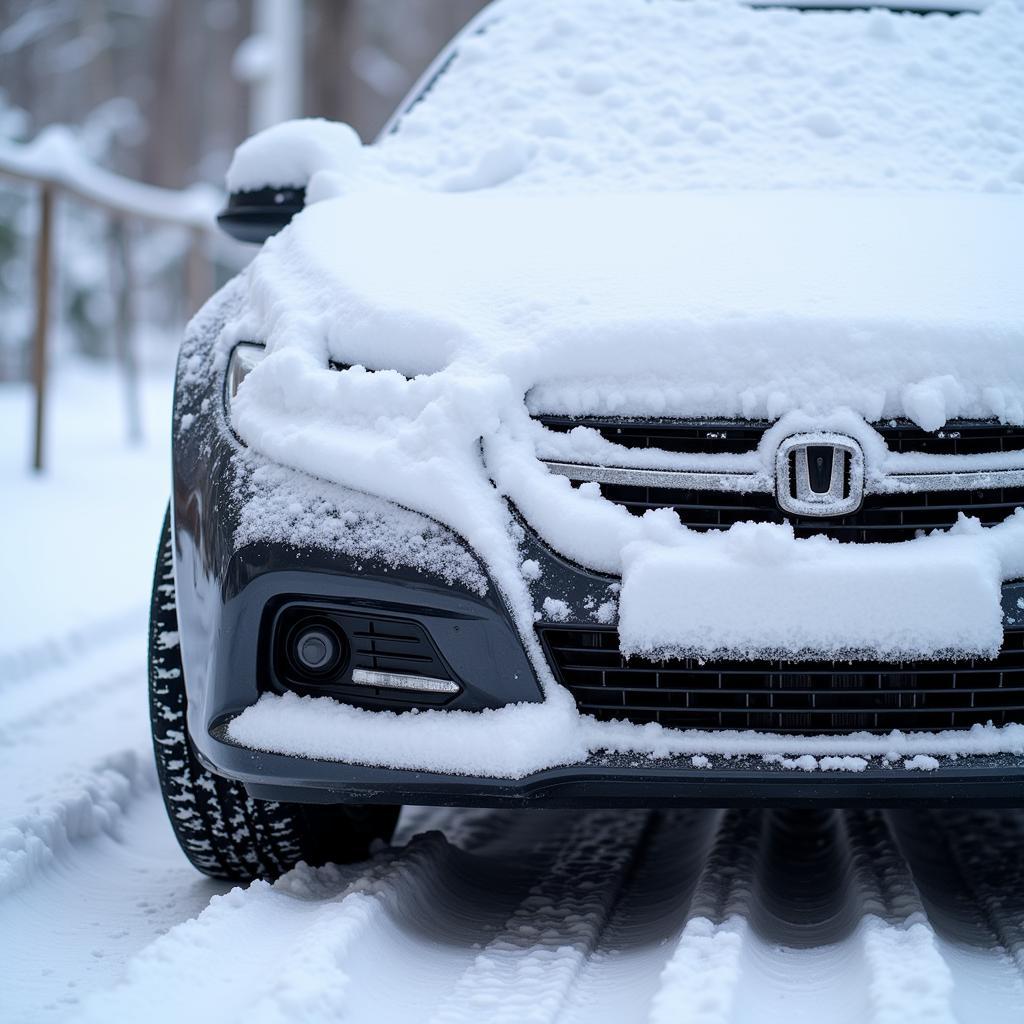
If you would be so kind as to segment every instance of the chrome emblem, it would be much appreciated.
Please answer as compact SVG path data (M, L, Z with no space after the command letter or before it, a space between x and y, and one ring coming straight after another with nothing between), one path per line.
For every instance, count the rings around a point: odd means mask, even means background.
M824 517L833 517L851 514L861 507L864 491L864 461L862 449L854 438L842 434L822 432L791 435L780 444L776 457L776 500L780 509L793 515Z

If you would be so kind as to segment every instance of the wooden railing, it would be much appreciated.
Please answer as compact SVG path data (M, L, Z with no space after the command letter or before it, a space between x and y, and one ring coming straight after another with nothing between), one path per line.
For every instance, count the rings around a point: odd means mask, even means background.
M44 467L48 371L48 343L52 313L50 299L55 267L54 215L57 198L63 194L106 210L112 219L112 241L121 270L116 335L117 354L126 373L130 434L140 431L132 340L134 325L134 279L128 222L134 219L180 227L189 233L184 286L189 313L196 311L213 288L213 270L209 247L220 199L215 190L200 185L181 192L159 188L118 176L87 161L64 129L49 129L27 146L0 141L0 175L25 182L38 188L39 206L35 277L35 314L32 347L32 376L34 391L34 410L32 467L38 472Z

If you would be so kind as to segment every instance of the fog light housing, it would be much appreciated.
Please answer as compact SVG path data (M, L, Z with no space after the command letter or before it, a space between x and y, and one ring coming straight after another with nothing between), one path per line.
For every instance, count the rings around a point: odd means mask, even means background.
M260 643L261 655L260 690L278 693L293 692L303 696L330 697L362 708L398 710L438 707L458 699L465 687L437 647L424 625L411 617L390 614L370 605L354 605L289 595L272 601L265 610Z
M337 660L338 655L337 644L328 632L317 627L313 627L304 631L296 640L296 659L305 670L312 672L318 672L326 669Z

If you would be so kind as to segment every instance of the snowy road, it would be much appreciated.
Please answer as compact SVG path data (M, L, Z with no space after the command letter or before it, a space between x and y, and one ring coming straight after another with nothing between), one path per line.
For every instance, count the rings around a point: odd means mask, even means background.
M163 814L148 750L144 664L145 596L162 503L163 463L157 447L118 455L78 479L68 467L43 484L24 481L14 455L1 467L18 511L6 511L0 659L0 1021L302 1021L821 1022L1018 1022L1024 1018L1024 817L1019 814L741 811L513 812L414 809L405 813L394 846L355 868L298 869L278 882L233 890L195 874L178 851ZM31 566L58 573L59 558L11 541L17 530L62 529L61 487L76 500L80 528L63 527L69 544L91 532L67 571L95 579L91 600L42 586ZM4 398L0 425L14 425L22 404ZM119 493L125 515L108 523L100 512ZM68 436L64 466L73 465L76 440ZM152 411L159 437L160 406Z

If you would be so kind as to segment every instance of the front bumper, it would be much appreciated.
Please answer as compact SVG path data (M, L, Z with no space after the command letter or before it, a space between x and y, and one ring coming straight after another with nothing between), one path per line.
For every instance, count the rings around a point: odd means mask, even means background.
M305 759L248 750L229 742L220 728L212 738L214 759L206 759L209 768L237 780L256 798L324 803L359 803L537 808L702 806L707 807L781 806L876 807L937 806L1024 807L1024 760L1007 755L964 758L930 771L870 767L860 772L828 771L805 772L752 761L718 761L709 768L693 769L689 758L657 759L618 755L595 755L582 764L551 768L515 780L410 771Z
M1008 755L961 757L929 771L871 763L863 771L799 770L751 758L711 758L708 766L696 768L688 757L654 759L645 756L598 754L581 763L549 768L516 780L387 768L255 751L229 739L228 721L259 699L260 613L276 596L301 594L397 610L427 627L460 679L484 680L483 685L460 695L461 706L467 710L542 699L540 688L516 632L493 591L481 598L412 574L374 572L370 565L355 565L347 555L303 551L301 571L295 568L296 552L277 545L264 545L233 552L217 605L220 622L204 665L188 664L189 730L199 756L214 772L242 783L255 798L305 802L466 805L521 807L794 806L1024 806L1024 758ZM183 637L184 651L193 653L194 645Z

